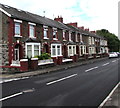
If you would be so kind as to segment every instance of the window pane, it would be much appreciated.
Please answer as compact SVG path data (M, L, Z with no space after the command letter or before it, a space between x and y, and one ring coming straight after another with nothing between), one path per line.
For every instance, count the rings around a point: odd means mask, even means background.
M70 45L69 48L69 54L72 54L72 49Z
M56 50L55 46L52 46L52 56L56 56Z
M34 37L34 26L32 25L30 25L30 36Z
M39 50L35 50L34 52L34 56L38 56L39 54Z
M34 48L34 50L39 50L39 45L35 45Z
M31 45L27 45L27 55L29 58L32 57L32 46Z
M57 46L57 52L58 54L56 55L60 55L60 46Z
M27 50L32 50L32 46L31 45L27 45Z
M34 56L39 55L39 45L34 45Z
M44 37L47 37L47 32L48 31L44 30Z
M20 23L15 23L15 35L20 35Z
M56 31L53 31L53 38L56 38Z

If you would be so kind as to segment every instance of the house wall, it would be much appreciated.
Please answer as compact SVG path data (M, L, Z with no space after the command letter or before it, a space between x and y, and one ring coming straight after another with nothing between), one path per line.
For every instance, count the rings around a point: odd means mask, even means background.
M1 31L0 36L0 48L1 46L0 50L1 49L0 53L1 51L0 56L2 57L0 57L2 60L2 65L8 65L9 64L8 59L9 61L8 50L8 43L9 45L8 40L8 30L9 22L8 18L5 14L1 13L0 18L1 16L0 20L1 18L0 23L0 27Z

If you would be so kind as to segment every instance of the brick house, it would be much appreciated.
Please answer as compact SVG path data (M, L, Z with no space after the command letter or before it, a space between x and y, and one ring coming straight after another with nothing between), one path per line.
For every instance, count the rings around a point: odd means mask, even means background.
M86 54L91 54L100 52L103 53L108 52L107 46L107 42L103 37L99 36L92 32L92 33L88 30L77 26L77 23L73 23L65 24L63 22L63 18L61 17L55 18L54 20L34 14L5 5L1 4L0 5L0 28L2 32L0 32L0 47L2 51L0 55L2 59L2 66L8 65L11 66L20 66L20 59L26 58L30 58L39 55L41 55L41 53L50 53L52 58L54 59L58 57L69 58L77 54L80 57Z

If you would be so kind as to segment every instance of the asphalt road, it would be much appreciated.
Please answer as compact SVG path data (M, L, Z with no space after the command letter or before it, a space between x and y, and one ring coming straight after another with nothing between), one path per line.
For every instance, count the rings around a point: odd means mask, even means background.
M116 58L114 59L110 59L104 60L90 64L84 65L77 67L64 70L56 72L46 74L38 76L30 77L28 78L15 81L7 82L2 84L2 97L0 100L1 101L3 106L94 106L98 107L111 91L120 80L118 76L120 75L120 65L119 66L120 59Z

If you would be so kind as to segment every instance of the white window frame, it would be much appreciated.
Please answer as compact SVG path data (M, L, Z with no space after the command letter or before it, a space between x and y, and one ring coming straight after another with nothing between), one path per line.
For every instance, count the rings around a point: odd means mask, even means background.
M74 56L76 53L76 45L68 45L68 56ZM72 52L70 54L70 50L69 47L71 47ZM75 51L74 53L73 47L75 47Z
M76 39L76 42L78 42L78 35L77 31L75 35Z
M21 34L21 23L17 22L15 22L15 27L14 32L15 30L15 36L20 36ZM16 33L16 27L19 28L19 33Z
M27 46L30 45L32 46L32 57L36 56L35 55L34 53L35 49L34 51L34 46L37 45L39 46L39 54L37 55L41 55L41 51L40 50L41 48L40 43L26 43L25 46L26 51L25 49L26 53L26 58L28 54L27 51Z
M93 44L92 43L91 40L92 40L90 36L89 39L89 45Z
M66 40L65 32L67 31L63 30L63 40Z
M51 44L51 57L63 56L62 55L62 45L60 44ZM55 55L53 55L53 52L52 47L55 46ZM60 46L60 54L58 56L58 50L57 46Z
M69 41L72 41L72 33L73 32L69 31Z
M48 36L48 26L43 26L43 30L44 28L43 33L43 38L45 39L49 39ZM46 31L46 36L45 34Z
M80 42L83 42L82 34L80 34Z
M94 37L92 37L92 44L94 45L95 44L94 39Z
M57 28L53 28L53 40L57 40ZM55 33L55 38L54 36Z

